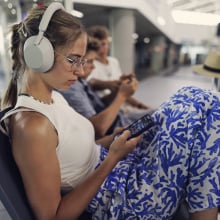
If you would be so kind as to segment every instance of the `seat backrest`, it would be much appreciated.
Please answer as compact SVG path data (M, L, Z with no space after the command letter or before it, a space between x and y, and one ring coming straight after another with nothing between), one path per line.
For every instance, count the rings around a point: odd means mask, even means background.
M29 205L26 197L21 177L18 169L12 155L10 141L9 143L9 138L0 131L0 199L5 207L8 213L13 220L34 220L35 218ZM4 112L0 112L0 118L3 116Z

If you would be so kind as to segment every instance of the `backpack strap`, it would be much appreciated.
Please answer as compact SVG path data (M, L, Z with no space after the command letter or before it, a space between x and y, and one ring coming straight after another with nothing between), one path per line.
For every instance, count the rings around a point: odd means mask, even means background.
M7 123L8 122L7 118L12 115L18 112L23 111L34 111L34 110L26 108L20 108L20 107L16 109L13 108L13 107L10 107L6 108L4 110L0 111L0 129L3 133L7 135L8 134Z
M12 107L8 107L0 111L0 131L1 131L5 134L7 135L7 128L3 120L3 118L6 114L7 113L14 108Z
M13 109L13 107L8 107L0 111L0 121L4 115L9 111Z

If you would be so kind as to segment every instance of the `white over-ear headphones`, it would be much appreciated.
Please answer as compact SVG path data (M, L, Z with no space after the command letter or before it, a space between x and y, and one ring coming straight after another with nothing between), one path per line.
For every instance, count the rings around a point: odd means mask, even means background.
M35 71L40 72L46 72L53 66L54 62L54 50L52 45L50 41L44 36L44 32L45 32L48 26L50 20L52 16L57 10L61 9L65 10L62 4L57 2L53 2L55 3L50 4L44 13L39 26L39 31L38 35L35 35L30 37L25 41L24 48L24 59L26 63L27 66Z

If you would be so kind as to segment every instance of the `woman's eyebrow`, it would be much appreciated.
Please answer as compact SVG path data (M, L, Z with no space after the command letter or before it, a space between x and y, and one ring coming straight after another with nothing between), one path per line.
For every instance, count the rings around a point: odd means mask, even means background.
M74 53L71 53L67 56L72 56L80 58L83 57L82 55Z

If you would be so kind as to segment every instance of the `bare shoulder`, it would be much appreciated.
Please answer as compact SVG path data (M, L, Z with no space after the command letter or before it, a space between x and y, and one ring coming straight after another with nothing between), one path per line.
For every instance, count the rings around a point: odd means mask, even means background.
M41 114L37 112L29 111L23 111L17 113L11 117L10 124L10 131L13 139L23 141L27 143L31 142L34 143L39 142L40 139L42 139L50 141L55 138L57 137L55 129L52 124L48 119L48 118Z

